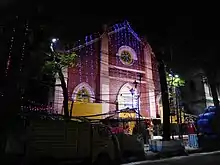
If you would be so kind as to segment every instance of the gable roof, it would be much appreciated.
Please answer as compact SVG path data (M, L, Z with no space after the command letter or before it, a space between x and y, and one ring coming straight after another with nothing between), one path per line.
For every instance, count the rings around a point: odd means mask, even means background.
M145 43L140 39L140 38L136 32L132 29L128 21L126 19L123 23L119 23L114 25L110 27L109 26L106 32L109 34L107 35L111 35L119 32L127 28L130 33L140 42L143 44ZM81 41L76 42L76 44L77 46L69 50L66 51L69 52L76 51L78 50L94 43L98 41L102 38L102 34L101 36L99 32L98 34L92 34L88 36L85 36L85 37L84 41L80 42Z

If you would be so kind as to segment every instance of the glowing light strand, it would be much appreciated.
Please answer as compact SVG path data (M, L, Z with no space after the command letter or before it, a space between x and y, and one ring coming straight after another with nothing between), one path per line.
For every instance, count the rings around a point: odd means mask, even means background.
M85 54L84 59L85 57L85 63L83 67L84 67L84 70L86 70L85 76L85 80L87 84L88 83L88 79L89 81L88 76L89 72L88 74L88 68L85 69L86 66L87 68L88 64L88 52L91 51L87 49L89 49L88 45L85 49L86 49L85 52L86 50Z
M6 66L5 74L7 77L8 73L10 67L11 61L11 56L12 50L14 43L14 35L16 31L16 30L14 27L12 31L12 36L10 41L11 45L10 43L8 58Z
M127 28L132 35L139 41L143 43L139 37L134 31L131 27L128 21L124 21L123 23L119 23L114 25L108 29L108 31L109 35L114 34L120 31L121 30L123 30ZM76 42L75 47L68 51L70 51L70 52L78 50L82 48L91 44L92 44L100 39L101 35L99 33L97 34L93 33L95 34L92 34L93 38L92 40L89 40L82 42L80 40ZM88 37L87 35L86 37Z
M25 35L24 33L25 37L24 35L25 39L25 40L22 47L21 61L20 68L20 72L22 70L23 62L25 53L26 43L28 33L29 27L28 23L26 23L25 28Z
M114 44L116 45L116 53L117 51L118 50L120 46L119 47L118 42L120 37L120 33L119 32L115 34L117 37ZM119 65L120 63L119 59L120 58L116 57L116 65Z
M91 70L91 77L93 81L94 79L94 55L93 57L94 49L94 45L90 45L90 52L91 64L91 68L92 72ZM90 40L92 40L92 36L90 36Z

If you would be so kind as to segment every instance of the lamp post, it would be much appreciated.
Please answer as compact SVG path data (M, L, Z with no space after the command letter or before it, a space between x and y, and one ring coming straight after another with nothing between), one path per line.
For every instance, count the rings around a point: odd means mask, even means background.
M134 108L133 103L133 98L135 90L132 88L131 87L130 91L132 95L132 108Z
M140 110L140 104L139 100L141 95L141 84L142 76L140 73L138 76L139 84L140 82L139 89L139 90L137 98L137 105L138 103L137 108L138 118L139 132L140 130L141 121ZM137 83L136 79L134 83L133 83L135 87L136 91L137 89L138 81Z

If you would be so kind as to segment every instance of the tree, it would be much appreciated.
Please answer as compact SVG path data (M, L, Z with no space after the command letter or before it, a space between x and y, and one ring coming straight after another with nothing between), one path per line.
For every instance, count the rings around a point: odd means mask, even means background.
M169 87L181 87L185 85L185 81L178 76L174 76L168 73L166 75L167 82Z
M48 56L48 58L44 65L42 69L42 72L50 76L55 77L57 74L60 80L63 93L63 97L64 99L63 104L65 120L69 118L68 101L68 92L67 85L65 81L65 78L63 74L63 69L70 67L74 67L76 63L76 59L77 55L73 52L69 54L65 54L53 51L51 54L47 54Z

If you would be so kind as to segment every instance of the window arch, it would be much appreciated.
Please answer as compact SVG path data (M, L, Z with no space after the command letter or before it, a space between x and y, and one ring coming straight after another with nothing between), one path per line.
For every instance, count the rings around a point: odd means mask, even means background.
M95 100L95 96L93 91L91 87L88 83L83 82L83 83L78 84L73 91L72 98L74 101L75 102L94 102Z
M137 101L139 98L138 94L137 89L136 89L129 83L124 83L126 84L122 85L118 93L117 99L119 106L118 104L118 108L119 110L129 108L137 108L139 103L140 105L140 101L139 100L139 102ZM132 93L132 89L133 91L133 96Z

